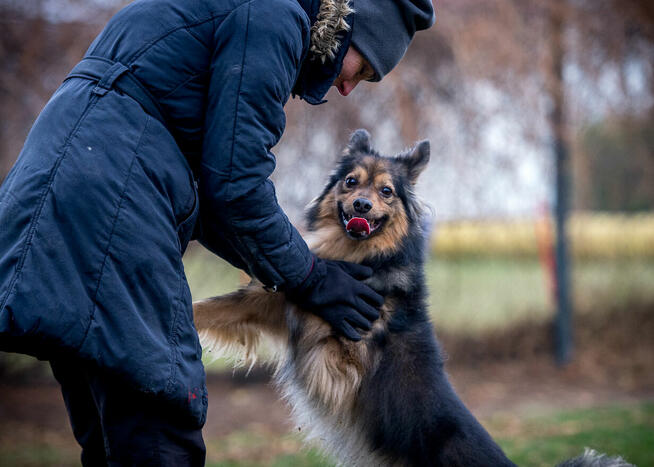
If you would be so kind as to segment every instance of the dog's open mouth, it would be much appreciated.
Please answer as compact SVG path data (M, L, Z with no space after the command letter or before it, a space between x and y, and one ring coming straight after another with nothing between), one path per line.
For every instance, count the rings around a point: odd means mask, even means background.
M364 239L379 231L384 223L385 217L378 219L369 219L362 217L356 217L351 214L346 213L342 208L339 208L341 219L348 235L353 238L358 239Z

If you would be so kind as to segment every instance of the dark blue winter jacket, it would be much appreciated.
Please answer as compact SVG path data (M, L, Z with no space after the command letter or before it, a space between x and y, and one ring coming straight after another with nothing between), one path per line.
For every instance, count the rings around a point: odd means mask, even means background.
M54 94L33 126L18 160L0 188L0 350L19 351L47 359L62 354L94 362L138 389L166 399L202 424L206 413L206 394L199 342L193 324L191 298L180 259L193 233L205 246L268 284L293 288L310 272L312 257L303 240L278 206L270 177L276 162L270 150L282 135L285 123L283 107L292 92L318 104L338 73L350 36L342 30L337 37L341 45L336 59L324 62L309 56L311 29L320 5L319 0L137 0L119 12L90 46L85 59Z

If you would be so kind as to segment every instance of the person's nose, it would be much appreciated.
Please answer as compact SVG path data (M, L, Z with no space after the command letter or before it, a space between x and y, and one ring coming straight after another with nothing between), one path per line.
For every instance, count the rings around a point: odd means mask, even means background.
M360 80L343 80L338 87L339 92L342 96L346 96L351 93L351 92L357 85Z

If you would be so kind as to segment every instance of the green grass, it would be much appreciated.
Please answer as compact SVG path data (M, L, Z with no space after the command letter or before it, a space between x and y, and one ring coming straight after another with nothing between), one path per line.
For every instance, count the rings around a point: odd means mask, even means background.
M68 449L44 443L36 443L14 444L10 446L6 446L0 441L0 464L4 467L35 467L56 466L61 467L76 466L80 465L80 455L78 448Z
M619 455L626 460L641 467L654 466L654 403L643 403L638 405L612 406L592 409L561 412L553 415L530 417L511 422L509 418L499 416L488 421L488 427L491 432L497 431L498 441L510 458L518 465L535 467L544 466L551 466L565 459L581 455L585 446L612 456ZM512 435L507 437L505 431Z
M525 258L486 257L482 258L432 259L426 265L427 282L430 292L430 308L437 329L460 333L477 333L508 326L524 320L541 321L552 317L553 305L547 274L537 259ZM581 313L627 306L635 303L654 302L654 260L625 259L621 260L598 259L579 261L572 265L572 292L575 309Z
M194 300L205 298L226 293L235 290L239 284L239 271L226 262L194 242L193 242L185 254L183 259L185 271L191 290L192 294Z
M479 258L441 260L432 259L426 265L427 284L430 292L430 310L437 329L453 332L477 333L489 329L497 328L527 318L541 319L548 314L550 309L548 294L542 271L537 261L527 259Z

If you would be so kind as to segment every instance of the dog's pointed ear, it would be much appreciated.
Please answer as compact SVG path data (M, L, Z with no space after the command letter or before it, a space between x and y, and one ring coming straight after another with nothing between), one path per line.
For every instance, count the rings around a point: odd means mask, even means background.
M370 135L365 129L357 129L351 136L348 145L348 151L351 153L358 151L367 153L371 152Z
M426 167L430 158L430 144L428 140L423 140L416 145L407 155L402 158L402 160L406 167L408 176L410 183L415 184L419 176Z

